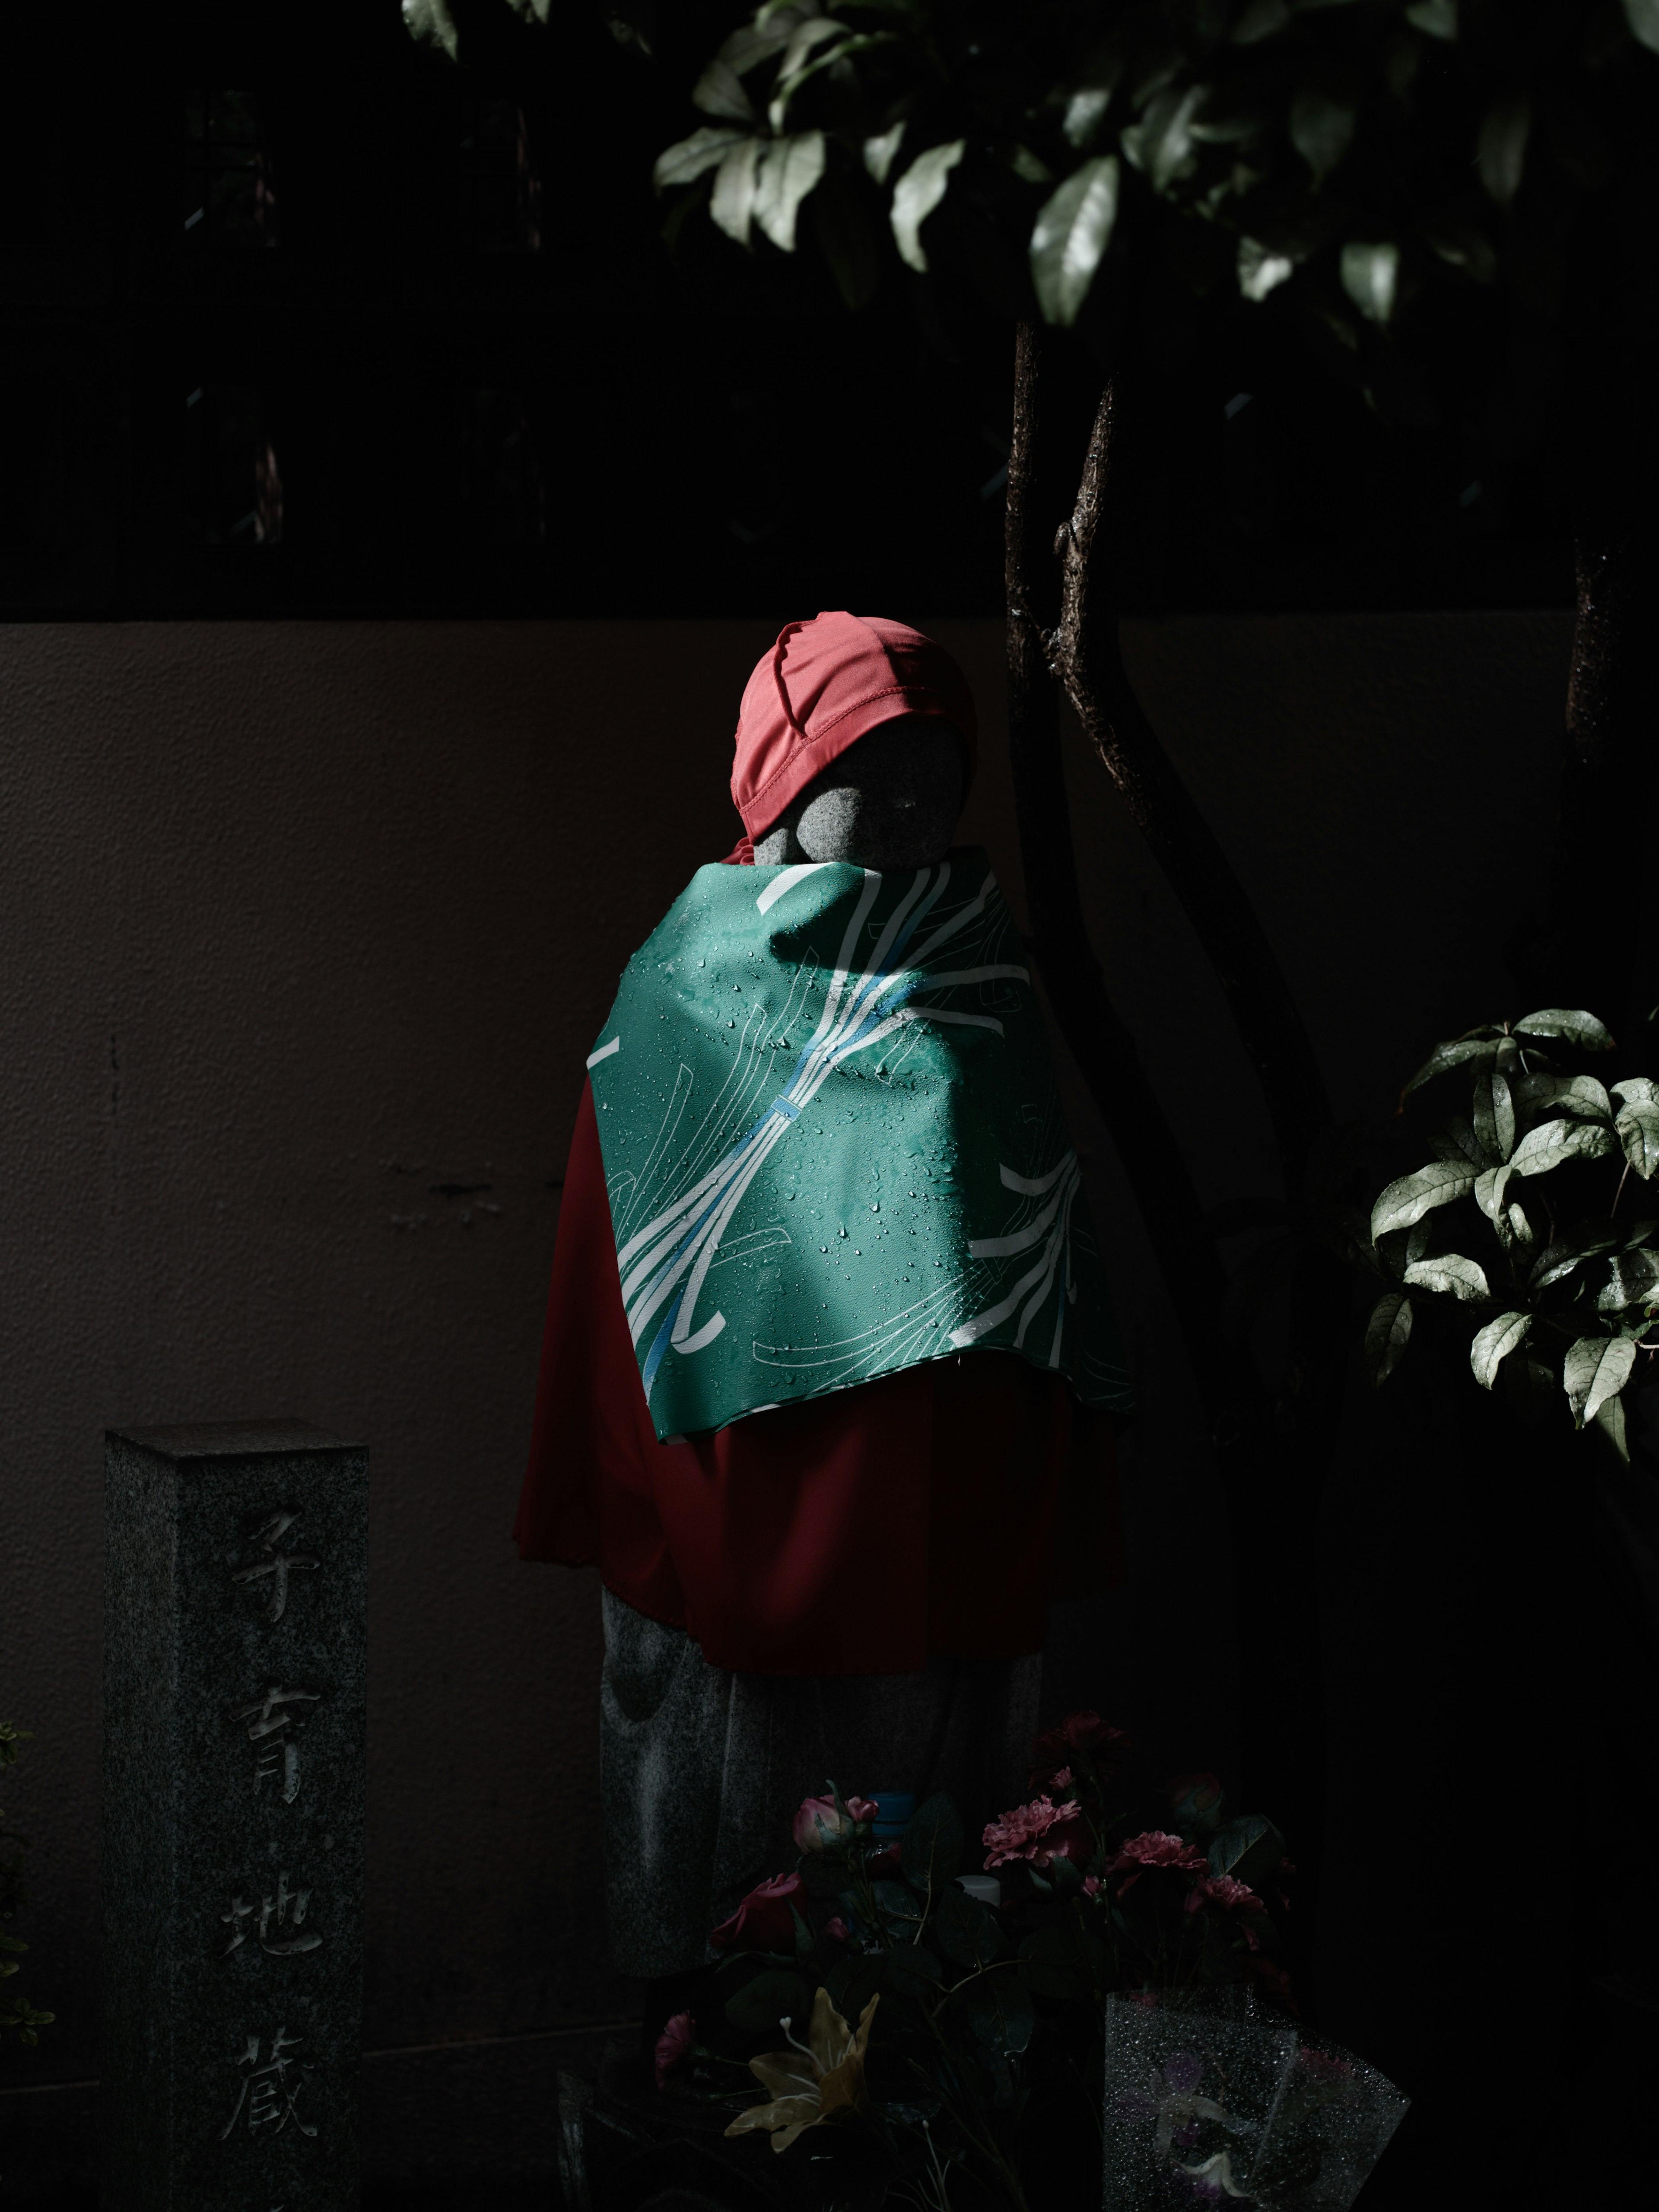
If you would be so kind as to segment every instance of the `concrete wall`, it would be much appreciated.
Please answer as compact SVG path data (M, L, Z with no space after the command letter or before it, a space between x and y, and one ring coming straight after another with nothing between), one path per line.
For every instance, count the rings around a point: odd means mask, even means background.
M725 782L737 695L769 626L702 624L27 626L0 636L0 1713L40 1733L3 1802L34 1839L32 1993L61 2016L36 2078L94 2071L103 1425L297 1414L370 1442L372 1456L369 2041L382 2045L510 2034L627 2008L604 1958L596 1836L597 1587L592 1576L518 1565L507 1540L526 1437L560 1176L582 1070L622 963L693 868L732 841ZM1498 946L1516 903L1504 853L1545 834L1569 638L1565 617L1460 615L1181 621L1136 627L1129 652L1146 702L1257 898L1346 1113L1383 1109L1425 1045L1507 1005ZM1232 1737L1224 1528L1185 1377L1110 1154L1080 1103L1077 1115L1148 1409L1131 1455L1129 1589L1056 1620L1052 1701L1088 1696L1186 1762L1225 1761ZM1074 740L1071 765L1091 917L1115 989L1214 1199L1261 1182L1266 1133L1224 1014L1182 924L1096 767ZM998 627L938 623L974 680L986 724L986 763L963 834L988 845L1018 899L1019 872L1002 759ZM1384 1500L1337 1513L1334 1577L1363 1578Z

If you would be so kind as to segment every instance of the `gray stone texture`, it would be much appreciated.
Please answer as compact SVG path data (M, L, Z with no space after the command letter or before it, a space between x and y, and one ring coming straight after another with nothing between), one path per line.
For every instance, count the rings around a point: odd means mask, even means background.
M357 2096L362 2044L367 1452L301 1422L267 1422L107 1431L101 2115L106 2212L349 2212L358 2197Z
M966 781L966 744L955 726L934 718L908 715L882 724L859 740L799 794L764 835L754 842L758 864L842 860L884 872L921 867L937 860L950 844L961 811Z
M942 1789L955 1799L972 1835L1024 1791L1030 1741L1036 1727L1042 1659L933 1659L925 1671L909 1674L787 1677L734 1672L710 1665L689 1634L651 1620L606 1590L603 1598L606 1650L601 1691L601 1767L608 1909L614 1961L623 1972L653 1978L688 1971L708 1959L708 1936L756 1883L794 1868L792 1819L805 1796L823 1795L831 1778L845 1795L911 1790L920 1801Z

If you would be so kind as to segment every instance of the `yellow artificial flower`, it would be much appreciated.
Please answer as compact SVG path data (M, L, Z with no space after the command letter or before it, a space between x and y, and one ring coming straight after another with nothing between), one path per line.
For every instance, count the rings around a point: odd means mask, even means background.
M866 2108L863 2066L870 2027L879 1998L872 1996L861 2014L856 2034L832 2005L824 1987L816 1992L807 2045L788 2037L789 2020L781 2022L791 2048L750 2058L750 2069L770 2094L769 2101L752 2106L737 2118L725 2131L728 2137L762 2128L772 2131L772 2150L782 2153L807 2128L838 2119L849 2112Z

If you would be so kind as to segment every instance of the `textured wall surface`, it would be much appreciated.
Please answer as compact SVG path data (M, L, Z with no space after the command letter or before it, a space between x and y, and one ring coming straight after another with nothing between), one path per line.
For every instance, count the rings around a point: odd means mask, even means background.
M0 641L0 1712L39 1732L5 1803L35 1840L31 1992L61 2016L37 2077L94 2070L103 1425L298 1416L368 1442L371 1455L368 2039L372 2046L514 2033L624 2006L604 1958L597 1836L598 1590L592 1576L519 1566L507 1541L526 1440L562 1158L588 1050L623 963L693 867L732 842L725 782L737 696L769 628L729 624L27 626ZM1498 946L1517 900L1501 855L1545 835L1569 638L1565 616L1474 616L1187 620L1136 628L1129 651L1148 706L1261 908L1346 1112L1383 1109L1424 1045L1507 1004ZM1129 1588L1056 1620L1051 1700L1087 1694L1188 1763L1225 1761L1231 1743L1223 1525L1185 1380L1109 1151L1095 1133L1090 1174L1148 1411L1129 1455ZM1113 985L1216 1200L1261 1180L1266 1133L1220 1006L1180 918L1079 742L1071 762L1091 914ZM981 696L987 758L963 834L988 844L1020 902L1001 747L999 629L939 623ZM1372 1496L1335 1502L1334 1590L1361 1587L1392 1508Z

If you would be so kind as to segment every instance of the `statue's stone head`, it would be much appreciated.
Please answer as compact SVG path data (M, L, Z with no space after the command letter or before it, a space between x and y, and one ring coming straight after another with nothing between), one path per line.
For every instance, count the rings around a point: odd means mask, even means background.
M915 869L939 860L951 844L964 796L967 762L965 742L952 725L932 717L908 715L880 725L860 739L797 795L772 828L753 842L756 862L845 861L882 872Z
M881 871L913 869L938 860L950 845L975 762L976 719L971 693L954 659L933 640L902 623L838 611L787 624L750 677L738 715L732 792L754 855L757 862L846 861Z

